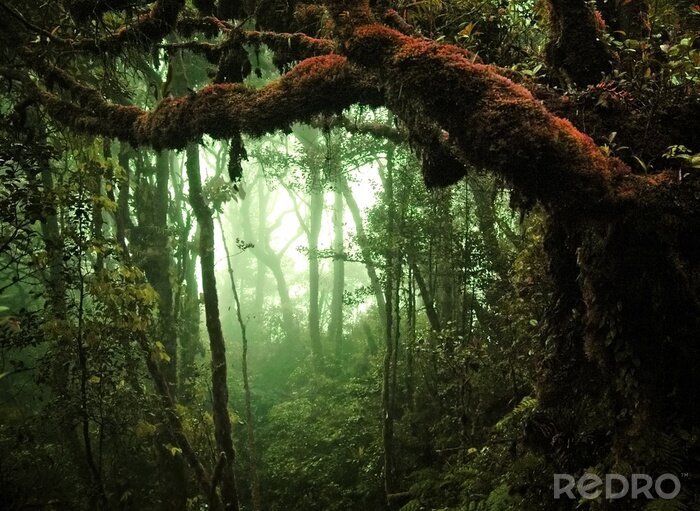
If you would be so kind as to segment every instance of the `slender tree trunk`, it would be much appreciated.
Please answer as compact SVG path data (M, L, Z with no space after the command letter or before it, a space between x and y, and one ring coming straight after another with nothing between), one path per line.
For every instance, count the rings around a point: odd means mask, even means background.
M56 214L49 214L41 221L42 237L46 248L48 259L48 270L49 303L52 314L59 319L65 319L66 311L66 284L63 263L64 246L60 231L59 221ZM55 190L53 174L49 162L45 161L41 168L41 177L44 193L52 197Z
M179 362L178 386L179 390L178 395L180 401L187 403L191 402L194 397L194 378L196 373L195 366L196 356L205 354L203 345L200 336L200 302L196 274L197 250L194 244L190 242L190 236L193 220L188 212L186 218L184 212L186 199L183 189L183 178L173 173L171 176L174 192L173 200L175 204L173 217L177 226L177 231L175 235L179 242L178 254L179 266L178 282L179 290L176 295L179 300L175 319L178 326L178 336L180 353ZM198 234L194 238L199 239Z
M253 230L250 221L250 202L244 201L241 211L241 221L245 237L256 242L250 249L257 261L269 269L275 280L279 298L285 337L290 344L296 339L297 327L294 318L294 308L290 295L286 277L281 265L280 256L270 248L268 238L269 234L266 227L264 216L259 218L258 237L253 237Z
M191 253L191 249L187 246L183 254L184 294L181 315L181 321L182 327L180 335L180 345L181 353L179 382L182 398L185 400L191 397L195 374L195 362L197 355L203 355L204 351L200 336L200 302L196 277L196 254Z
M415 409L414 408L415 380L414 376L415 370L415 362L414 355L416 340L416 304L415 281L411 267L409 265L407 273L407 296L406 294L407 310L408 336L406 355L406 371L405 376L406 400L411 410Z
M97 509L106 509L108 505L102 479L101 467L97 464L92 437L88 392L89 366L87 347L85 340L85 299L86 295L85 284L85 274L83 268L83 262L85 258L85 248L89 241L89 237L94 234L94 215L91 221L92 225L86 226L86 215L77 215L77 231L78 239L76 244L77 254L77 290L78 294L77 315L77 334L75 338L75 343L78 362L79 403L80 407L80 428L86 462L92 481L90 492L91 506ZM86 204L95 188L89 189L80 173L79 184L79 201Z
M201 462L194 448L190 442L185 432L170 391L170 386L157 361L152 355L152 349L146 338L140 338L139 343L144 352L148 370L154 382L156 391L160 399L169 433L175 445L181 449L183 457L193 472L201 492L204 496L210 496L212 492L212 477L207 471ZM217 495L209 504L213 504L212 509L217 510L221 508L221 503Z
M320 327L319 285L320 281L318 250L318 243L321 226L324 201L321 183L321 169L317 166L313 165L310 170L311 174L311 181L309 221L309 310L308 317L311 346L313 361L316 368L320 368L322 361L322 349Z
M334 175L335 186L334 193L333 224L334 235L333 242L333 285L331 301L331 314L328 332L328 337L335 350L336 358L341 359L343 348L343 310L344 274L345 255L344 250L344 230L343 219L344 215L343 200L343 179L341 166L337 164L334 167Z
M162 342L170 358L170 362L165 369L165 376L175 393L177 382L177 366L178 362L177 335L173 318L173 292L171 281L172 259L168 241L167 215L169 203L169 192L168 194L170 168L168 155L164 153L159 153L156 158L156 207L153 227L156 234L157 245L150 272L155 281L151 283L159 295L159 317L163 338Z
M246 427L249 455L249 465L251 485L252 505L254 511L259 511L261 508L261 501L260 484L257 469L257 453L253 414L252 409L252 400L248 374L248 342L246 324L243 317L230 254L226 241L222 224L220 218L217 218L222 236L222 240L226 256L227 268L230 279L231 288L236 308L236 316L241 330L242 346L241 362L245 401Z
M131 174L128 153L124 143L121 143L118 158L119 165L124 171L125 175L124 179L119 182L118 186L117 209L115 222L116 224L116 238L124 256L127 260L130 259L130 253L126 241L132 227L130 212L130 180Z
M488 253L488 263L490 267L501 279L505 281L512 263L508 258L509 251L504 249L497 234L497 218L495 202L497 189L493 186L493 181L488 179L476 177L467 181L473 183L470 187L480 234L485 248Z
M451 256L453 248L453 222L451 206L453 194L451 189L436 189L434 197L434 208L435 220L438 231L435 236L437 245L436 273L435 277L436 285L432 286L434 304L442 325L446 325L448 322L456 319L454 296L455 288L454 281L455 273L451 265Z
M103 209L99 201L93 201L92 208L92 237L95 242L100 243L104 242L103 235L103 223L102 213ZM90 177L94 180L91 192L94 197L99 197L102 193L102 183L103 179L100 174L95 173L95 175ZM95 273L101 272L104 266L104 256L102 251L98 249L93 267ZM108 143L107 148L104 152L104 157L109 158L108 147Z
M434 306L432 295L428 286L417 264L411 262L410 267L421 295L422 300L426 310L426 314L432 330L437 331L441 329L440 319Z
M386 306L382 287L376 269L373 259L367 236L365 232L362 217L357 203L347 182L347 180L343 175L342 180L342 189L344 198L353 219L355 227L357 241L375 298L380 319L382 325L386 324Z
M264 304L265 290L265 264L258 258L256 258L256 276L255 299L255 313L262 317ZM259 179L257 187L258 213L258 234L257 239L259 240L266 236L265 227L267 196L265 192L265 183L264 179ZM284 297L280 294L281 301L290 297ZM283 312L285 310L283 304Z
M382 396L382 433L383 455L384 488L388 507L392 506L388 496L395 493L394 427L394 396L392 391L394 388L392 370L394 366L395 355L394 332L394 288L396 284L395 265L394 215L395 215L392 162L393 153L387 154L387 166L385 190L385 199L388 210L388 223L387 227L388 235L386 254L386 273L385 296L386 315L385 336L385 351L383 363Z
M232 437L232 428L228 408L227 366L225 343L220 320L215 271L214 228L212 213L202 194L198 146L189 144L186 151L186 169L188 178L190 203L200 228L200 241L199 252L207 331L209 336L211 356L213 411L216 444L222 460L221 478L222 498L225 511L239 510L235 473L235 452Z

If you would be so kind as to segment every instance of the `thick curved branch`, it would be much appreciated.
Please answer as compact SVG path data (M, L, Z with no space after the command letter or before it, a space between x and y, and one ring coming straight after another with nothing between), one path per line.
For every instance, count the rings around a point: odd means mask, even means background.
M287 129L294 122L308 121L317 113L338 113L355 103L377 106L381 103L381 96L376 83L338 54L307 59L276 81L258 90L239 84L210 85L188 96L164 99L153 111L148 112L132 106L115 105L102 100L98 92L64 77L62 85L69 89L77 100L77 104L42 90L36 90L37 96L52 117L79 132L104 135L126 141L135 146L151 145L155 148L179 149L207 134L217 139L229 139L238 131L257 136L280 129Z
M621 161L604 155L589 137L579 132L567 121L553 115L525 89L500 75L497 69L473 62L462 49L404 35L387 27L373 24L359 27L343 45L351 61L363 65L362 69L349 64L343 56L331 55L307 59L277 81L259 90L236 84L211 85L189 96L165 99L152 112L106 103L97 92L64 79L62 85L72 91L79 101L77 105L42 90L37 95L54 118L82 132L98 133L128 141L135 145L151 145L157 148L180 148L206 134L216 138L230 138L237 130L255 136L278 129L285 129L295 121L308 121L317 113L338 113L352 104L386 105L401 119L427 159L425 180L436 185L447 184L464 175L464 168L455 162L468 161L476 166L497 171L530 200L539 200L551 208L593 211L618 203L616 187L629 170ZM438 149L442 146L456 148L450 153Z
M525 89L500 75L492 67L472 62L459 48L408 37L384 26L368 25L358 29L346 45L349 59L374 69L380 74L387 107L397 114L413 133L420 133L436 124L448 133L450 140L474 165L498 172L529 198L539 200L550 207L596 209L603 203L609 205L614 201L613 192L615 181L630 171L621 161L604 156L591 139L578 131L567 121L552 115ZM434 181L440 185L439 169L434 169Z

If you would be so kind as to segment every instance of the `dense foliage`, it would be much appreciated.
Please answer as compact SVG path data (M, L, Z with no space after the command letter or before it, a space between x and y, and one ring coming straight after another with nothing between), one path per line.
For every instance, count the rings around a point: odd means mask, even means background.
M509 510L698 509L700 437L697 336L700 332L698 174L700 167L700 6L682 0L582 1L427 0L416 2L286 2L65 0L46 2L0 1L0 509L348 510L355 509L504 511ZM552 499L553 473L675 474L683 480L681 493L673 500Z

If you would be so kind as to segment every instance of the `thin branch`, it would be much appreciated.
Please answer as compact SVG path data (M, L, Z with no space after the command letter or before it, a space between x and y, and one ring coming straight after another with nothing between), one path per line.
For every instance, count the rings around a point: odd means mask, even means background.
M66 41L29 21L19 12L12 7L7 5L3 2L0 2L0 8L10 14L14 18L16 19L28 29L33 32L44 36L51 41L61 44L66 44Z

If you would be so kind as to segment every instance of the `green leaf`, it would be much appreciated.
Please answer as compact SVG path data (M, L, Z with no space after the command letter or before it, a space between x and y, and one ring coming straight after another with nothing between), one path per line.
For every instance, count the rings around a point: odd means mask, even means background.
M174 457L182 454L182 450L178 447L174 446L171 444L166 444L165 446L172 456Z

